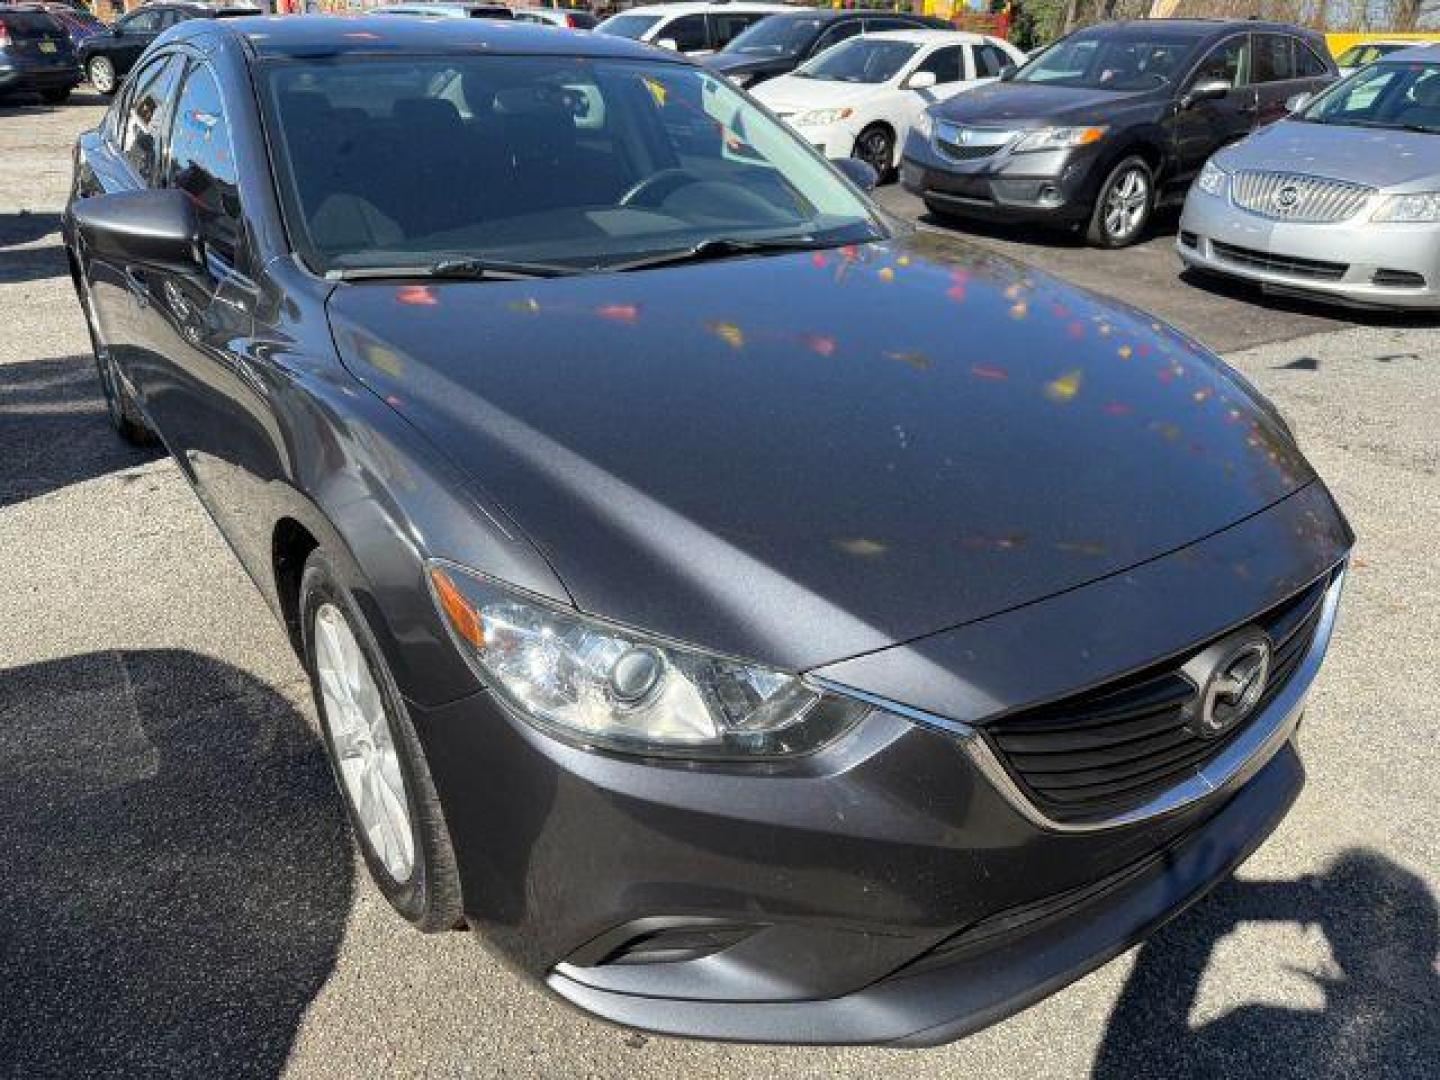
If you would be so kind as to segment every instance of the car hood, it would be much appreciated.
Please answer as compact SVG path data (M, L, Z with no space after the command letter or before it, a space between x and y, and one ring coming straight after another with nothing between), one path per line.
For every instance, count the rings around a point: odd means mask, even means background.
M947 100L932 110L935 116L958 123L991 126L1000 123L1013 123L1017 126L1040 126L1056 122L1101 122L1121 109L1150 99L1154 92L1128 93L1053 86L1033 83L993 82Z
M1175 330L1017 264L929 234L849 248L525 282L340 284L328 301L333 334L346 367L468 474L479 497L503 508L550 562L581 609L724 652L800 670L967 622L1133 567L1256 513L1305 483L1312 474L1280 423L1223 364Z
M751 93L772 110L786 112L838 106L857 101L870 96L880 89L880 85L814 79L783 74L758 86Z
M721 52L701 58L701 65L709 69L726 74L765 74L792 70L796 64L796 58L792 56L777 56Z
M1427 133L1290 121L1282 121L1264 128L1219 155L1218 163L1231 170L1252 169L1315 174L1381 188L1396 187L1423 183L1425 190L1433 190L1440 175L1440 137Z

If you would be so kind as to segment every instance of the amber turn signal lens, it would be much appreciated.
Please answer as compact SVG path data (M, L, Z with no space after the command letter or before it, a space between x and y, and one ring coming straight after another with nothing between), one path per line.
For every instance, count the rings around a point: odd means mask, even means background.
M429 571L430 579L440 606L457 634L464 640L478 649L483 649L485 642L484 630L479 613L464 596L456 585L440 567L431 567Z

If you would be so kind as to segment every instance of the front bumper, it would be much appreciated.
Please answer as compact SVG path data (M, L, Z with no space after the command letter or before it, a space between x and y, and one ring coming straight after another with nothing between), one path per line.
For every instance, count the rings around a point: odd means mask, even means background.
M973 737L902 707L880 708L840 741L809 757L761 764L650 762L578 748L541 735L484 693L438 708L411 707L455 842L469 922L509 959L570 1003L617 1023L685 1036L795 1043L940 1043L993 1023L1098 966L1199 897L1258 845L1283 815L1303 781L1292 737L1328 636L1334 600L1304 667L1252 726L1256 736L1232 770L1197 773L1197 790L1136 819L1072 831L1030 813L976 755ZM1098 662L1097 682L1135 668L1120 648L1167 656L1185 630L1167 621L1204 638L1239 623L1342 558L1349 532L1317 483L1266 512L1172 556L1066 594L1063 603L1107 612L1090 643L1076 641L1075 619L1049 665L1072 689L1085 684L1068 665ZM996 646L1013 656L1009 635L1040 641L1039 627L1058 621L1050 600L997 617ZM1036 671L1024 692L1050 696Z
M859 132L858 128L844 121L823 125L811 125L797 126L787 120L794 132L823 156L829 159L851 157Z
M1369 207L1350 223L1311 224L1271 220L1233 206L1227 197L1215 197L1192 187L1182 215L1176 250L1186 267L1250 281L1266 289L1366 307L1440 308L1440 225L1376 223L1369 221Z
M912 130L904 145L900 176L902 185L934 207L952 213L994 220L1071 223L1087 219L1092 211L1097 186L1096 165L1101 153L1097 145L1068 150L1014 154L1003 146L988 156L960 162L943 155L932 141Z

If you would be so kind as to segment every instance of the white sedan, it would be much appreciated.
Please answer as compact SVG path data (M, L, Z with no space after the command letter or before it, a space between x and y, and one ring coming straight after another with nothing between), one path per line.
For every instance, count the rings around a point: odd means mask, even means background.
M902 30L855 36L825 51L790 74L762 83L752 93L828 158L857 157L873 165L882 180L897 166L899 153L909 129L927 108L961 91L994 80L1006 65L1024 63L1024 53L1001 39L979 34L940 30Z

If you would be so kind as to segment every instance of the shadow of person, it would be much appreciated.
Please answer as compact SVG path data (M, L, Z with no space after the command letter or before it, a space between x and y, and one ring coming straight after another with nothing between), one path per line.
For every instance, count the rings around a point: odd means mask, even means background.
M29 1077L118 1075L275 1076L283 1065L304 1011L333 967L351 900L353 871L343 815L320 745L298 709L283 695L230 665L184 650L95 653L0 671L0 850L5 853L0 925L0 1074Z
M1435 967L1440 937L1436 903L1424 881L1375 852L1358 848L1342 854L1322 876L1279 882L1233 881L1144 944L1110 1019L1092 1074L1100 1080L1146 1077L1195 1078L1299 1076L1380 1078L1433 1076L1440 1060L1440 984ZM1311 976L1325 994L1323 1009L1246 1004L1192 1029L1187 1021L1216 942L1243 922L1279 921L1320 927L1330 947L1337 974Z

